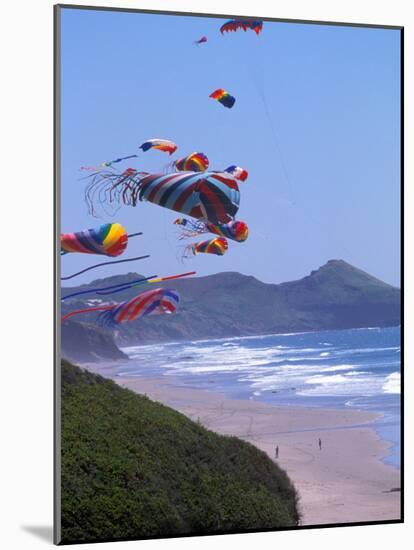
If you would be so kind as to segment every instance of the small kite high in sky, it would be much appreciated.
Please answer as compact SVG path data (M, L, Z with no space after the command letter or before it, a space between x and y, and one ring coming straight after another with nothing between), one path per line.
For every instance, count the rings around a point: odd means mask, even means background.
M207 41L207 36L202 36L201 38L193 42L195 45L199 45L203 43L206 43Z
M241 29L246 32L249 29L254 31L258 36L262 30L263 25L263 21L259 20L251 20L243 19L241 20L230 20L225 23L220 27L220 31L222 34L226 32L235 32Z
M98 311L101 312L97 321L102 325L112 327L124 322L131 321L145 316L157 314L170 314L176 311L179 301L179 294L174 290L158 288L154 290L149 290L129 300L123 302L72 311L62 317L62 322L76 315L86 313L90 313Z
M224 107L231 108L234 106L236 99L226 91L223 89L217 89L209 95L209 97L214 99L221 103Z

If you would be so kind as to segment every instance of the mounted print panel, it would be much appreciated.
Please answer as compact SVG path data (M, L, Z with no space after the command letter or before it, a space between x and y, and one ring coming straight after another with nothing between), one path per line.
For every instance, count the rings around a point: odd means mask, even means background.
M55 542L61 544L218 534L402 521L401 444L401 131L402 29L396 27L274 20L254 16L247 17L59 6L55 8L56 68L56 362Z

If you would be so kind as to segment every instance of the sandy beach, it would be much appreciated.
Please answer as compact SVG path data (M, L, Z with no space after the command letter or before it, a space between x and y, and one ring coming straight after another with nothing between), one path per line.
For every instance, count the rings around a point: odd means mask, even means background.
M307 525L400 519L400 481L400 471L396 468L380 461L387 453L390 444L380 439L369 423L378 418L378 414L356 411L295 407L278 407L253 401L229 399L219 393L182 387L173 377L149 378L116 376L112 367L88 365L89 369L112 379L122 386L147 396L179 411L217 433L236 436L257 446L275 460L275 446L279 447L278 463L291 477L300 495L301 525ZM322 449L317 445L320 437L322 441Z

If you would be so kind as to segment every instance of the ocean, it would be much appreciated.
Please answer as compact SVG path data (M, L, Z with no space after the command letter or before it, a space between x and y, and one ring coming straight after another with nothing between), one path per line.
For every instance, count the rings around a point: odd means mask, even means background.
M221 392L231 399L249 399L281 406L290 406L348 408L382 413L382 417L371 425L382 438L393 443L384 462L400 467L400 327L373 328L229 338L122 348L130 358L130 362L119 365L118 376L174 376L182 386Z

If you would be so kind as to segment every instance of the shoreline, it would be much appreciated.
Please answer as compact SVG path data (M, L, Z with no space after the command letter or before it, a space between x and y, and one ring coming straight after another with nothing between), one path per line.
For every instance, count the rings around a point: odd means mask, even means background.
M375 429L374 422L381 418L381 413L354 410L293 406L276 406L251 400L231 399L218 392L183 387L171 376L161 378L117 376L113 364L89 365L82 367L111 379L118 384L177 410L211 430L223 435L233 435L251 443L266 453L286 471L299 492L302 517L301 525L315 525L392 520L400 520L400 469L396 466L387 464L382 461L393 444L382 439ZM275 459L275 446L279 446L279 459ZM317 448L319 436L322 441L322 449Z

